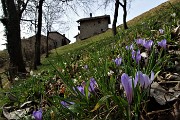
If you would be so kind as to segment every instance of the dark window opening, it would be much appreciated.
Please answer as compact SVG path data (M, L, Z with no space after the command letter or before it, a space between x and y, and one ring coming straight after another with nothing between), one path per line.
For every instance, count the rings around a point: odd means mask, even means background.
M57 47L57 42L54 42L54 49L58 48Z
M62 46L67 45L66 40L64 37L62 40Z

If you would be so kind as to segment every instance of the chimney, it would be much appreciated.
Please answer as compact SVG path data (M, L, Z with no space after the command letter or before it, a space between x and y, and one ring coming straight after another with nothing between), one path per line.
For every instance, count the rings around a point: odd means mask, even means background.
M92 13L90 13L90 19L92 17Z
M65 37L65 34L62 35Z

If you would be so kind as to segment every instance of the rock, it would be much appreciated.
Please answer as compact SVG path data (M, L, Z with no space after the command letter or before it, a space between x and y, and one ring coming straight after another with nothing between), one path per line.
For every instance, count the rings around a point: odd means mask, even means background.
M176 37L180 36L180 26L176 27L171 33L171 38L173 39L174 38L178 38Z
M19 108L15 106L12 106L7 104L2 107L3 111L3 114L6 119L10 120L21 119L29 116L31 118L33 110L34 110L34 106L36 106L39 104L37 103L32 101L28 101L24 103L19 107Z
M173 102L177 101L180 96L180 92L178 91L176 91L172 92L171 90L171 93L163 88L156 82L154 82L154 84L153 82L151 86L150 95L154 98L155 98L156 101L161 105L165 105L171 103L175 103Z
M168 45L167 48L168 46L168 50L178 50L179 48L179 46L177 45Z
M179 72L180 72L180 64L177 64L175 67L176 71Z
M176 86L173 88L177 91L180 91L180 82L178 82Z

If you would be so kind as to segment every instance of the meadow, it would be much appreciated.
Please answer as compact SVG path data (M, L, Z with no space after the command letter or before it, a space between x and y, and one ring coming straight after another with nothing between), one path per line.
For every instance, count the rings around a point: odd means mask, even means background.
M180 20L180 2L177 0L171 0L143 14L128 22L129 30L124 30L121 25L117 27L118 34L116 36L112 36L111 29L106 32L82 41L55 49L51 51L49 57L42 56L42 66L39 66L37 71L30 71L30 74L28 78L24 79L17 77L12 86L8 89L1 89L0 98L0 106L6 105L15 106L10 110L13 111L20 109L22 114L15 114L16 118L23 119L35 119L31 117L34 116L37 120L43 118L43 120L82 120L86 119L99 120L113 120L120 119L124 120L163 119L162 116L168 118L172 118L173 114L172 115L163 110L163 115L151 113L157 109L150 107L156 105L152 102L153 96L151 94L152 84L160 82L157 76L163 76L164 71L169 71L175 69L176 63L180 58L178 55L170 52L170 46L175 45L179 51L179 37L173 34L173 30L177 27ZM31 106L26 107L28 112L24 112L21 105L27 101L31 101ZM168 102L168 109L172 110L173 105L170 107ZM4 109L0 109L1 114ZM173 71L178 73L179 71Z

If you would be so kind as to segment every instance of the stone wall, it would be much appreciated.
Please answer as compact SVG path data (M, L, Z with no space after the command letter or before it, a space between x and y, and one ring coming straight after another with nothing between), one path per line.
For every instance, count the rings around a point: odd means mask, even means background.
M88 21L84 21L80 22L80 35L79 37L81 40L95 35L103 32L107 30L108 28L108 21L107 17L106 19L104 18L100 18L102 19L95 19Z

